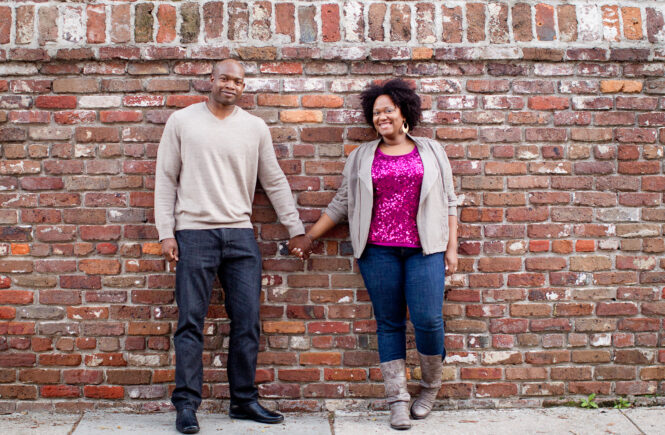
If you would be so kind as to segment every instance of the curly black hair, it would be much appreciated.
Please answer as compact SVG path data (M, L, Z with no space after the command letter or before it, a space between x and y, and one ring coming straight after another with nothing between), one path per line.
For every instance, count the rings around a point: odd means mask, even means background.
M384 95L388 96L398 106L410 129L418 125L422 115L421 102L420 98L407 82L401 79L393 79L381 84L372 84L362 92L360 96L363 113L367 123L374 128L373 117L373 108L375 101L379 96Z

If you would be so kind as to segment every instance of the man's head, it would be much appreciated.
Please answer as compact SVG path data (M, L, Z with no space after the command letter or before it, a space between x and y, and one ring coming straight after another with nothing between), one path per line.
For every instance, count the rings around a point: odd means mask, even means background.
M244 70L241 64L237 61L233 59L227 59L218 62L213 66L213 70L211 76L212 89L210 98L215 102L224 106L234 105L241 95L244 89Z

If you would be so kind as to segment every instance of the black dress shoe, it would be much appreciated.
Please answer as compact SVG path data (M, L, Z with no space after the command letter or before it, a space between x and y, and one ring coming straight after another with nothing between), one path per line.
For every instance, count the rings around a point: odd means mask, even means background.
M199 425L196 416L195 410L191 408L184 408L177 411L176 424L176 429L180 432L184 434L193 434L199 432Z
M252 403L240 404L232 404L230 407L229 416L234 419L247 419L262 423L273 424L279 423L284 420L284 416L278 413L270 411L262 406L257 402L250 402Z

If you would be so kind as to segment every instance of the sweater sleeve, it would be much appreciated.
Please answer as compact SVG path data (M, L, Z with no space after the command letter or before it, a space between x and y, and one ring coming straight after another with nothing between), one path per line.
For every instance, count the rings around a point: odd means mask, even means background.
M442 161L443 166L442 171L444 182L444 186L445 194L448 200L448 215L457 215L457 197L454 191L454 185L452 169L448 158L446 153L444 149L441 149Z
M175 116L171 116L168 120L164 129L158 149L155 178L155 220L160 242L165 239L174 237L175 219L174 213L177 193L178 181L181 167L180 144L180 139Z
M259 147L259 154L258 177L262 187L266 193L278 216L280 221L288 230L290 237L301 235L305 233L304 225L300 219L290 187L286 178L278 163L273 146L269 130L265 124L261 124L262 131Z

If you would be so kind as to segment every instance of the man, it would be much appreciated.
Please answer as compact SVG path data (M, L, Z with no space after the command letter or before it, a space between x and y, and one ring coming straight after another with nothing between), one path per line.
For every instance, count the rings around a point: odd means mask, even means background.
M214 65L211 77L212 88L207 102L194 104L171 115L164 129L157 156L155 199L155 218L163 253L168 261L176 261L176 300L179 310L178 327L174 336L176 359L175 388L171 399L177 411L176 428L183 433L197 433L199 428L195 413L201 402L202 377L203 325L215 276L219 276L225 295L225 307L231 322L227 370L231 395L230 417L268 423L280 423L284 416L261 407L257 400L259 394L254 384L260 333L259 304L261 285L261 258L250 219L255 188L258 179L290 236L289 249L298 253L310 252L311 241L306 237L287 181L277 162L268 128L264 122L235 105L244 90L244 69L240 63L229 58Z

